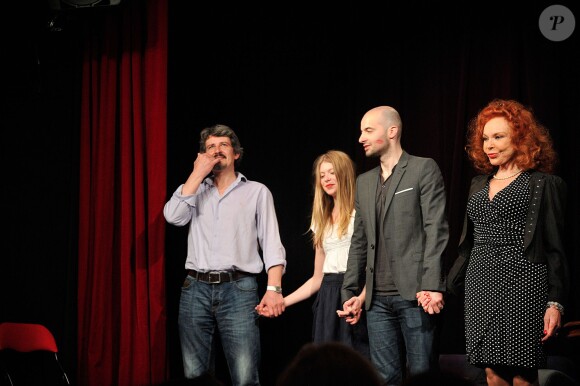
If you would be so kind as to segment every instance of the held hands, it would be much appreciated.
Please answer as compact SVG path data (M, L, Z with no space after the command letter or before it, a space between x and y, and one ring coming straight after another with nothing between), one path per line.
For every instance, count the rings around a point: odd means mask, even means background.
M345 319L346 322L352 325L356 324L360 319L362 312L362 303L359 297L353 296L352 298L343 303L343 310L336 310L338 316Z
M427 291L421 291L416 294L418 305L422 307L424 311L430 314L439 314L442 310L444 306L443 294L441 292Z
M280 316L285 310L285 307L283 295L274 291L267 290L264 295L260 303L255 307L255 311L261 316L272 318Z

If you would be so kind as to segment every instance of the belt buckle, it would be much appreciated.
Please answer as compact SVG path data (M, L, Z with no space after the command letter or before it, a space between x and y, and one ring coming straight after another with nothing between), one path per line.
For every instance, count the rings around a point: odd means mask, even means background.
M217 284L221 283L221 272L208 272L208 283L213 284ZM217 277L217 279L212 279L212 275L213 277Z

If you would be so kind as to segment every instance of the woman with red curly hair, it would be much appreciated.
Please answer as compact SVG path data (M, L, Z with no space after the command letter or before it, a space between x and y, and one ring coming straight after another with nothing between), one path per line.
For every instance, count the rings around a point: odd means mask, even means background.
M537 121L532 111L516 101L496 99L483 108L471 122L468 133L466 151L476 170L482 174L472 179L463 230L458 249L460 258L468 261L465 276L465 325L467 358L471 364L485 369L488 385L525 385L538 383L538 369L547 365L543 343L556 334L557 328L561 326L569 277L563 239L566 196L566 185L560 177L553 175L557 158L548 130ZM448 281L453 282L454 271L453 267Z

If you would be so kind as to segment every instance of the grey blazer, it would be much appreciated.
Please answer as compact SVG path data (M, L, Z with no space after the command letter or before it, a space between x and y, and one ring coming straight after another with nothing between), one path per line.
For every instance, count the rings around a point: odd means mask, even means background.
M449 234L446 212L446 197L444 183L439 167L433 159L413 156L404 151L399 160L386 195L385 212L382 236L392 269L392 277L401 296L407 300L414 300L417 292L424 290L444 292L446 287L442 267L442 256L447 245ZM365 308L370 309L374 285L376 235L376 193L379 181L380 166L371 170L358 176L356 186L354 231L351 241L348 260L341 293L343 302L359 294L366 282L367 290Z

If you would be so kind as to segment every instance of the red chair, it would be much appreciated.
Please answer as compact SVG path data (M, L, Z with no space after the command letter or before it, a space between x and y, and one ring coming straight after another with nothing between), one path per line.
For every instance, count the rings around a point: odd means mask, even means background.
M58 358L58 348L53 335L45 326L39 324L4 322L0 324L0 349L4 378L10 386L17 386L21 384L29 384L34 375L34 382L44 382L39 384L62 385L70 385L69 379ZM45 358L40 357L49 353L48 363Z

